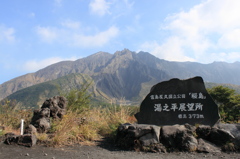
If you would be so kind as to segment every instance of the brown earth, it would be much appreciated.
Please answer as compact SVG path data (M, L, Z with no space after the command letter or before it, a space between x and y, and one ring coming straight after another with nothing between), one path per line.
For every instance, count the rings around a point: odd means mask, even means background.
M217 159L221 158L226 159L240 159L240 153L195 153L197 152L191 153L182 152L166 153L151 153L143 152L127 151L123 151L113 146L113 144L109 142L105 141L97 141L95 146L77 145L58 148L47 147L42 145L36 145L30 148L22 146L12 145L7 145L2 142L0 144L0 158L3 159L73 159L77 158L86 159L179 159L201 159L199 158Z

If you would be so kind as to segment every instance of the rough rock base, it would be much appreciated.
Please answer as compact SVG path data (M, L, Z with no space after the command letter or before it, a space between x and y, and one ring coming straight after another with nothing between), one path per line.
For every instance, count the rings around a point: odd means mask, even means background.
M202 125L197 127L188 124L182 125L164 126L160 127L155 125L131 124L126 123L119 126L117 130L116 145L124 149L139 151L162 152L184 151L185 152L194 152L215 153L223 151L240 151L239 143L240 139L239 132L240 134L240 128L239 124L219 124L213 127ZM228 126L232 129L227 129Z

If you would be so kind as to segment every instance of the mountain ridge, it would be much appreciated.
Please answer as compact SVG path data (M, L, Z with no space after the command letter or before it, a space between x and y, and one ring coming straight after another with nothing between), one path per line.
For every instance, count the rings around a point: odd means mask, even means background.
M227 83L240 85L240 62L231 63L221 62L214 62L210 64L204 64L193 62L176 62L163 60L156 57L147 52L140 51L139 53L133 52L127 49L121 51L117 51L113 54L105 52L98 52L87 57L79 59L75 61L63 61L46 67L33 73L31 73L15 78L0 85L0 100L15 92L28 87L45 82L57 79L73 73L79 73L88 75L94 80L98 89L113 98L121 98L125 97L128 101L134 98L141 98L139 94L143 93L142 87L160 82L172 78L187 79L196 76L201 76L206 82L223 83Z

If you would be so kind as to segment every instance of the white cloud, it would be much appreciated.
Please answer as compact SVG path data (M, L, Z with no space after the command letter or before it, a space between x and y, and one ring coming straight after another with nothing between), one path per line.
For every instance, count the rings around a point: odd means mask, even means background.
M155 53L158 57L165 56L169 58L176 56L181 55L179 61L183 61L187 57L196 61L206 63L204 62L209 62L209 58L206 58L210 55L215 58L214 61L217 61L223 59L223 57L232 56L232 50L230 51L225 50L224 55L218 50L225 49L229 49L240 48L240 39L238 38L240 35L240 9L239 11L240 1L238 0L209 0L201 2L202 3L193 7L188 11L182 11L178 13L170 15L166 18L165 22L164 27L161 28L161 31L169 31L170 33L169 37L166 38L163 43L160 43L156 46L160 46L159 51L166 51L159 53ZM177 38L179 42L176 42L176 38ZM174 36L175 38L170 38ZM239 50L235 52L240 52ZM240 60L239 58L235 60Z
M183 11L174 15L170 16L165 20L170 20L170 23L165 27L168 29L173 30L183 36L199 36L200 34L207 35L212 32L220 33L220 34L233 29L237 27L240 27L240 23L238 20L240 17L239 11L240 1L238 0L233 0L229 1L225 0L209 0L195 6L192 8L187 12Z
M62 26L72 29L79 29L80 27L80 22L76 21L66 20L68 21L65 21L61 23L62 25Z
M47 27L42 27L38 26L37 28L36 26L36 31L38 35L39 35L42 41L50 43L51 42L57 39L58 33L56 32L60 32L55 28Z
M105 0L92 0L89 5L89 6L91 13L96 14L100 16L104 16L106 14L110 14L109 7L110 9L110 4L112 3L110 3Z
M76 46L83 47L87 47L102 46L106 44L113 38L117 36L119 32L119 29L117 27L113 26L108 29L108 30L101 32L98 33L94 35L86 36L88 35L84 35L78 34L80 35L75 35L73 39L73 45Z
M13 28L8 28L4 26L1 26L0 24L0 43L1 41L4 42L6 41L11 43L15 42L16 38L15 40L15 34L14 36L15 32L15 29Z
M160 59L164 59L170 61L194 61L194 59L189 57L185 55L184 56L184 51L181 47L181 40L177 37L169 37L166 41L166 42L161 45L160 45L155 41L149 43L149 42L144 43L140 48L142 49L140 50L145 50L160 58Z
M131 2L128 1L130 0L124 0L124 2L126 6L126 7L131 9L133 7L134 3L133 1Z
M37 27L36 30L37 33L41 39L43 41L47 43L54 43L52 42L64 44L71 46L78 47L100 47L107 44L108 43L119 34L119 30L117 27L113 26L104 31L99 32L89 35L84 34L84 29L80 28L80 22L68 21L62 23L63 28L45 27Z
M222 48L240 48L240 27L239 29L235 29L225 33L226 34L223 34L221 38L218 41L218 46Z
M232 62L236 62L236 59L240 59L240 52L218 52L216 53L211 53L206 57L205 57L207 62L209 63L215 61L225 61Z
M31 60L26 62L22 67L22 69L28 72L34 72L46 67L52 64L62 61L69 61L69 60L73 61L77 59L76 57L68 58L52 57L53 58L49 58L41 60Z

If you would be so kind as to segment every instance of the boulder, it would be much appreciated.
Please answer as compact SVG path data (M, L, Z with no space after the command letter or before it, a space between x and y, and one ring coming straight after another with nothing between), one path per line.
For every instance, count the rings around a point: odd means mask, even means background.
M187 126L183 125L174 125L172 126L163 126L161 130L161 142L170 150L179 149L177 150L184 151L190 151L188 152L196 151L197 147L197 140L193 135L193 131L194 129L188 125Z
M54 96L54 97L47 99L43 104L41 108L41 109L48 108L50 109L50 117L57 118L55 119L62 118L62 116L66 114L67 100L65 97L61 96Z
M33 132L36 128L37 132L41 133L46 132L50 129L50 109L48 108L44 108L40 110L34 110L34 114L31 121L29 126L26 129L28 130L25 130L25 134L29 134L33 129ZM33 128L34 126L35 128L35 129ZM30 126L31 125L33 126Z
M48 132L48 129L49 131L51 127L50 120L51 119L44 118L40 118L40 119L36 121L36 123L37 127L36 125L37 132L42 133Z
M36 121L40 118L41 118L40 113L41 110L34 110L33 112L33 116L31 120L31 124L34 125Z
M48 115L44 114L46 115L41 115L44 113L49 112L49 109L48 108L44 108L44 109L40 111L36 111L35 110L34 115L30 124L31 125L30 127L34 129L35 128L31 127L33 126L35 127L38 133L42 133L47 132L50 128L51 127L50 122L50 118L46 116ZM26 133L28 132L26 131L25 131Z
M208 141L209 141L219 146L224 146L226 143L233 142L235 138L231 133L222 129L214 128L212 128L210 133L209 136Z
M48 108L42 108L40 112L39 113L39 117L42 118L50 118L50 109Z
M126 123L121 125L120 125L117 130L116 140L115 141L117 146L119 146L119 147L124 149L131 150L135 149L134 146L134 145L138 144L135 141L136 137L135 139L134 134L131 129L135 128L130 125L132 124ZM130 128L130 129L127 128L131 127Z
M18 136L13 133L6 133L5 135L5 139L4 143L10 145L16 144L18 140Z
M36 145L37 139L37 137L33 134L17 135L16 135L12 133L9 133L5 134L5 139L4 143L10 145L20 145L28 147L32 147L32 146Z
M198 141L197 151L199 152L206 153L220 153L221 151L221 149L214 144L207 141L201 138L199 138Z
M37 134L37 129L31 124L27 126L24 131L24 134Z
M196 127L187 123L183 125L186 127L184 128L187 128L188 133L192 133L196 131Z
M240 149L236 145L238 140L236 140L235 136L238 137L238 125L224 125L212 127L204 125L201 125L196 128L196 127L188 124L182 125L163 126L161 127L153 125L135 124L130 124L126 123L119 126L117 132L117 136L116 141L117 145L123 148L138 151L163 152L170 151L168 152L175 151L198 152L209 153L213 152L214 153L224 151L235 151ZM231 134L232 131L234 135Z
M157 138L155 133L149 133L147 134L146 134L140 137L139 140L143 146L150 146L148 145L159 143L158 139Z
M202 138L203 139L208 140L211 130L211 127L209 126L203 125L201 125L196 128L196 133L198 137L198 138Z
M237 124L228 124L218 123L220 124L216 125L217 128L222 129L231 133L235 138L240 139L240 124L239 123Z
M152 145L157 144L159 143L160 129L160 127L153 125L135 124L130 124L126 123L128 124L123 124L119 126L117 132L116 141L117 145L123 148L128 149L141 149L142 151L143 147L144 147Z
M239 150L240 150L240 124L228 124L218 123L220 124L216 125L217 128L222 129L232 134L235 138L235 139L234 143Z
M182 125L175 125L173 126L163 126L161 130L161 141L165 146L169 148L170 147L172 147L177 148L180 143L181 140L182 142L182 137L183 137L186 131L186 128Z
M230 143L235 143L235 144L239 143L237 139L235 137L231 132L233 132L236 136L237 137L238 135L236 126L223 124L219 124L213 127L202 125L199 126L196 130L196 135L200 138L204 139L218 146L224 146L224 149L227 149L228 146L231 150L232 149ZM225 129L223 128L224 126L225 128Z
M198 146L198 142L196 138L192 135L187 136L183 141L182 144L182 148L181 149L188 152L192 152L196 151Z
M19 136L18 135L18 139L17 144L20 145L28 147L32 147L32 146L36 145L37 139L36 135L32 134L27 134Z

